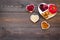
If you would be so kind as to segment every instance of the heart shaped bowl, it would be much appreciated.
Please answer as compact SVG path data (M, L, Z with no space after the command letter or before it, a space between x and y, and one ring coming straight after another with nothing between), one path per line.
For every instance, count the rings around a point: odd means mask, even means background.
M57 13L51 14L53 13L49 12L49 8L50 4L48 4L48 9L47 9L44 11L41 10L40 5L43 4L47 4L45 3L40 3L38 6L39 15L40 14L44 17L42 18L49 19L55 16L56 14Z

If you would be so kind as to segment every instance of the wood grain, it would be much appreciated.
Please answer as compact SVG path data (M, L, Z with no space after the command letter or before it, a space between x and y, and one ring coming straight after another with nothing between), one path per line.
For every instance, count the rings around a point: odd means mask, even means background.
M25 10L25 7L27 4L34 3L35 5L36 7L38 4L42 2L51 3L53 3L58 4L57 6L59 7L57 8L60 8L59 5L60 4L59 1L60 0L56 1L57 0L53 1L55 0L44 0L46 1L42 0L10 0L12 1L7 0L0 0L1 1L0 4L0 5L4 5L8 6L9 4L10 7L7 7L3 6L5 7L0 7L0 40L60 40L60 10L59 12L60 9L59 9L58 10L57 15L54 17L48 20L46 20L51 26L50 27L48 30L43 30L41 29L41 25L40 25L43 20L44 22L45 19L40 15L39 15L38 10L37 11L37 6L36 8L36 10L32 13L35 14L36 14L40 16L38 17L40 17L39 21L35 24L34 23L30 21L30 15L33 15ZM16 7L17 5L20 6L22 7ZM11 5L15 5L12 7L10 5ZM57 3L55 3L55 2L56 2Z

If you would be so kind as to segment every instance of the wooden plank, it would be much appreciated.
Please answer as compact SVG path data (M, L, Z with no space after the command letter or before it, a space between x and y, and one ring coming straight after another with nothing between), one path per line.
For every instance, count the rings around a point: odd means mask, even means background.
M10 2L9 0L0 0L1 2L0 2L0 5L7 5L8 6L9 5L10 7L5 7L5 6L4 7L0 7L0 40L60 40L60 11L59 11L59 13L57 13L57 15L55 17L51 18L52 19L46 20L51 25L50 28L48 30L43 30L41 29L41 25L40 25L42 21L44 21L45 19L41 15L40 16L37 9L33 12L33 14L36 14L39 15L40 18L39 21L35 24L33 22L31 22L31 20L30 20L30 15L33 15L26 11L25 8L26 5L29 4L33 2L35 4L35 6L37 6L40 2L45 2L48 3L49 1L51 2L50 0L48 0L48 2L47 2L47 0L44 1L44 0L11 0ZM21 5L22 7L20 8L20 7L15 7L17 5L19 6ZM56 3L56 4L58 4L57 2L60 1L58 0ZM52 1L52 3L55 3L55 1L54 2ZM10 5L13 5L13 7L10 6ZM15 5L15 6L14 6ZM37 7L36 7L37 8ZM60 10L60 9L59 10Z

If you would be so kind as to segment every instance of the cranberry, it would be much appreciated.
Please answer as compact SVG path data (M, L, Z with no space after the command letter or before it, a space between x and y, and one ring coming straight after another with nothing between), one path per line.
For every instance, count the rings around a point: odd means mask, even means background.
M34 4L29 4L31 5L27 5L26 8L27 11L32 12L34 11Z

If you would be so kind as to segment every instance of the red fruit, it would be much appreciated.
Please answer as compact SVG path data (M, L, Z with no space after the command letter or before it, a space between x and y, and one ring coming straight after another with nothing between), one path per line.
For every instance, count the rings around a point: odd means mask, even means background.
M51 12L53 14L57 12L57 8L56 5L52 4L50 4L49 8L49 12Z
M27 11L32 12L34 11L34 4L29 4L31 5L27 5L26 8Z
M41 4L40 7L41 10L44 11L48 9L48 5L46 4Z

